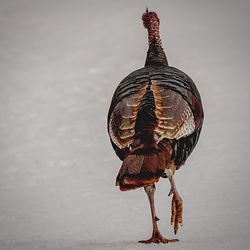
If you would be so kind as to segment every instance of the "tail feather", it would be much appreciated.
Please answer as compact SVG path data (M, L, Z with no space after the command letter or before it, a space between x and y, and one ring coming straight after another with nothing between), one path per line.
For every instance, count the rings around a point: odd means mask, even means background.
M121 167L116 180L116 185L119 186L121 191L125 191L142 187L148 184L152 184L159 181L160 176L164 173L165 165L165 155L164 151L157 151L145 154L141 153L130 153L124 160Z

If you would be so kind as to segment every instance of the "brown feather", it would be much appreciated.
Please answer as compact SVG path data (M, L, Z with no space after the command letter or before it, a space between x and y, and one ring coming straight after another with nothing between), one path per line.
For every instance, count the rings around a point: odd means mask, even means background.
M142 153L132 153L127 156L123 162L117 177L116 181L116 185L120 187L120 190L125 191L142 187L148 184L153 184L154 182L158 182L159 178L164 173L166 158L165 160L166 155L164 151L157 150L152 148L152 152L144 154Z

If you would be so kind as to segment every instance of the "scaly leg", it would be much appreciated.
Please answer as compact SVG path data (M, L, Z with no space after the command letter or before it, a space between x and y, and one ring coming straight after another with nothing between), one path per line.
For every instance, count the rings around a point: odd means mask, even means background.
M154 243L164 243L175 242L179 240L177 239L172 239L170 240L161 235L161 234L158 228L157 221L159 220L156 216L154 202L154 198L155 186L154 184L152 185L148 185L144 187L145 191L147 194L150 204L151 212L153 227L153 231L152 235L150 239L146 240L138 241L141 243L147 243L145 244Z
M177 191L173 177L174 176L168 176L171 185L171 189L168 196L171 196L169 195L173 194L172 200L171 217L171 225L173 225L174 229L174 233L176 234L178 230L179 224L182 226L183 221L182 217L183 211L183 202L180 196Z

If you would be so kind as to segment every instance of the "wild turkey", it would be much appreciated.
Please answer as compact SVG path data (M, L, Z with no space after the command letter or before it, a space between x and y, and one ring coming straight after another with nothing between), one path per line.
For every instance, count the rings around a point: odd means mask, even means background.
M203 110L200 95L194 83L189 76L176 68L169 66L162 45L159 33L159 26L160 22L156 13L146 11L142 17L144 26L148 31L148 37L149 47L146 60L145 67L137 70L128 75L118 86L113 96L108 115L108 131L112 145L117 155L123 162L116 180L116 185L119 186L121 191L125 191L143 187L149 199L151 211L153 227L152 237L148 240L138 241L144 243L165 243L179 241L175 239L170 240L162 236L157 225L157 218L154 205L154 201L155 183L158 182L160 177L168 178L170 182L171 188L169 195L173 194L172 200L171 217L171 225L173 224L175 235L177 232L179 224L182 224L182 217L183 203L181 198L177 191L174 181L173 176L176 170L182 166L196 145L201 131L203 120Z

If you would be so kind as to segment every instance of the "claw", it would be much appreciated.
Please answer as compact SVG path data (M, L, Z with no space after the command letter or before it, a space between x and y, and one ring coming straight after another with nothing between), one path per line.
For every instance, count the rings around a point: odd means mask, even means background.
M174 191L171 187L169 194L168 193L168 197L175 192Z
M157 221L161 220L156 216L155 215L155 220Z

